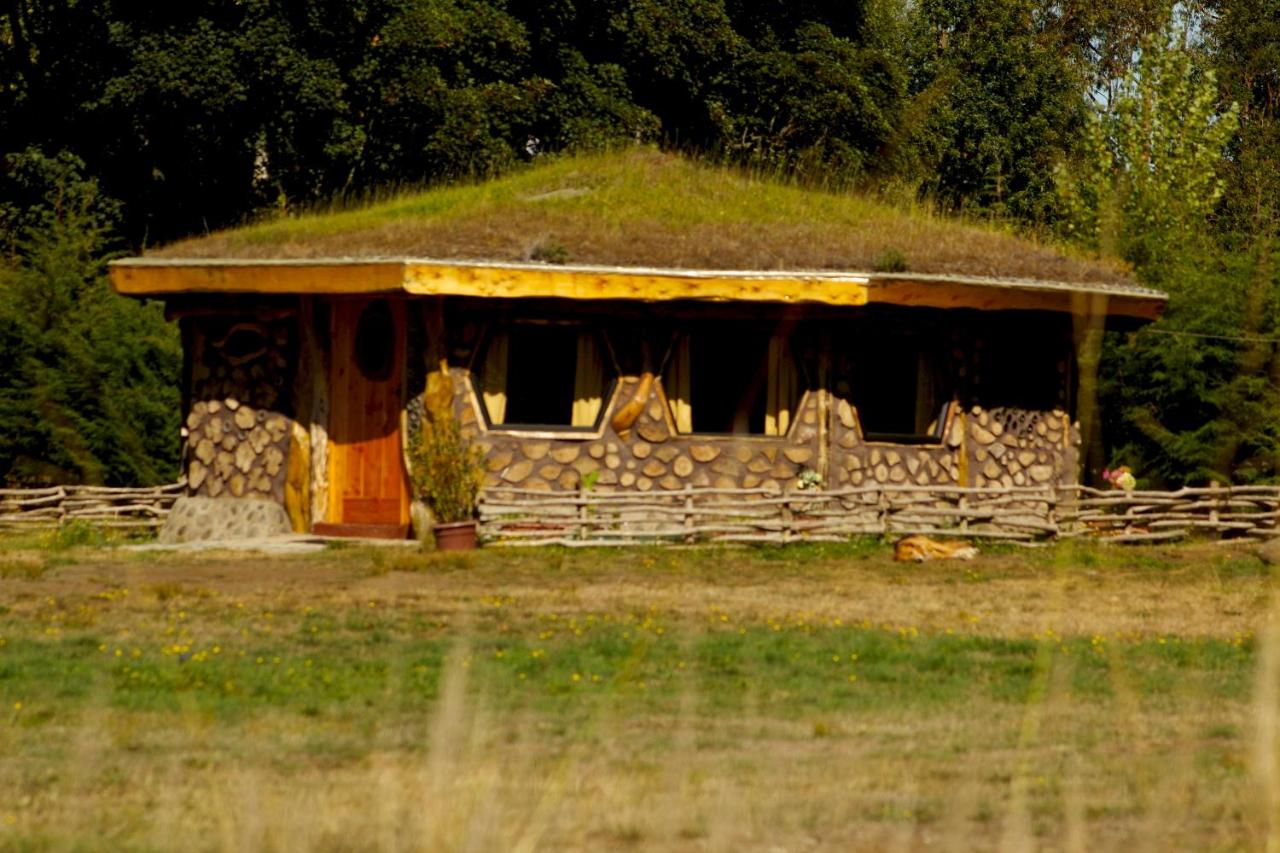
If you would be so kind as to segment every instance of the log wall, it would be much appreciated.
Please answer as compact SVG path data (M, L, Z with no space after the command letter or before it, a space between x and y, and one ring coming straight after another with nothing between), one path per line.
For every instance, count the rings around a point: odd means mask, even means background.
M468 436L485 454L484 487L572 493L588 482L599 492L672 492L686 489L759 489L776 495L797 488L801 476L814 471L828 489L886 486L1003 488L1064 486L1077 483L1080 434L1068 415L1071 395L1069 329L1063 318L992 313L957 319L946 314L913 312L869 320L860 314L794 316L797 361L808 381L787 436L677 434L661 380L648 371L663 363L669 332L706 315L705 311L653 321L659 332L646 332L643 314L630 323L606 315L587 320L605 331L620 374L595 432L536 431L486 426L474 371L488 316L479 308L449 313L445 325L454 410ZM925 339L947 355L936 365L943 383L956 396L937 440L903 444L869 440L864 434L851 392L878 365L854 345L861 334L896 335L899 331ZM523 311L520 317L555 316L550 307ZM725 322L751 322L750 318L730 317Z
M189 395L191 401L184 426L186 469L190 494L211 497L254 497L284 503L288 456L293 435L291 388L296 357L296 317L292 311L282 316L229 315L188 318L191 367Z

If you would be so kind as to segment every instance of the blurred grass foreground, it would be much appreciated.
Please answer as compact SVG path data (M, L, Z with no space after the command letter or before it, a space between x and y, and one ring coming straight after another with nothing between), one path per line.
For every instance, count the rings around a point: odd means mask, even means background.
M1083 545L992 552L968 564L899 565L879 543L752 550L485 551L463 557L347 547L301 556L140 553L90 544L6 540L0 551L0 849L292 850L833 849L1257 849L1276 842L1279 648L1272 631L1276 577L1255 555L1210 544L1138 549Z

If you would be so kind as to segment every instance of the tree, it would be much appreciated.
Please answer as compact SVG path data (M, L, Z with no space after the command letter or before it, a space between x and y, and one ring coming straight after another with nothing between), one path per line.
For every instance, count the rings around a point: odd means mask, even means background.
M159 305L143 305L114 296L106 282L104 264L120 206L102 195L95 182L82 176L83 163L65 152L52 158L32 149L6 160L7 196L24 198L28 204L0 206L0 223L7 238L0 266L0 363L8 366L0 374L0 481L15 483L85 482L129 485L171 482L177 472L181 354L175 330L166 323Z
M916 162L915 173L925 191L948 207L981 210L1031 222L1051 221L1057 216L1053 165L1071 154L1086 117L1082 83L1046 18L1032 0L921 0L911 11L911 95L919 108L909 107L911 148Z
M1235 139L1239 110L1235 102L1224 106L1212 71L1204 69L1184 30L1171 22L1159 35L1145 39L1138 62L1118 85L1109 110L1090 122L1085 158L1059 175L1069 231L1085 245L1113 249L1130 261L1141 281L1170 292L1170 305L1160 327L1128 337L1110 335L1100 369L1099 394L1112 453L1158 483L1219 479L1253 480L1274 475L1278 432L1270 413L1277 399L1271 351L1263 339L1274 330L1275 248L1246 237L1215 232L1214 219L1225 194L1224 154Z

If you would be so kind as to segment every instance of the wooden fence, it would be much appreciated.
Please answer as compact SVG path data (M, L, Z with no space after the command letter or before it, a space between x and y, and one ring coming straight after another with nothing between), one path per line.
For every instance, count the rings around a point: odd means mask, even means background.
M1121 542L1169 541L1196 532L1225 537L1280 538L1280 486L1214 486L1165 492L1100 490L1084 487L983 489L952 487L883 486L779 493L755 489L696 489L643 493L581 491L560 493L504 488L484 491L480 505L481 536L491 544L589 546L655 543L773 543L839 541L858 535L897 536L911 533L1017 541L1090 536ZM152 488L54 487L43 489L0 489L0 530L48 528L78 521L109 529L155 529L162 525L176 499L185 493L185 482Z
M1025 541L1061 537L1093 536L1124 543L1178 539L1192 532L1264 538L1280 535L1280 486L1187 488L1170 492L1103 491L1085 487L984 489L940 487L883 486L783 493L742 489L695 489L645 494L596 492L554 493L505 488L486 491L480 505L481 535L490 544L588 546L654 543L743 542L773 543L839 541L857 535L930 535Z
M36 529L60 526L75 521L103 528L120 530L157 528L162 525L176 499L186 492L185 481L173 484L150 488L112 488L88 486L61 486L39 489L0 489L0 530Z

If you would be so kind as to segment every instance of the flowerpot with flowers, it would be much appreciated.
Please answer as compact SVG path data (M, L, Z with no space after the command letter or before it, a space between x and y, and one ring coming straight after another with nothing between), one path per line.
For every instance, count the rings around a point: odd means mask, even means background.
M462 434L458 422L450 416L425 419L409 453L415 495L427 505L434 522L432 526L437 550L469 550L476 548L477 538L476 508L483 475L482 455Z

